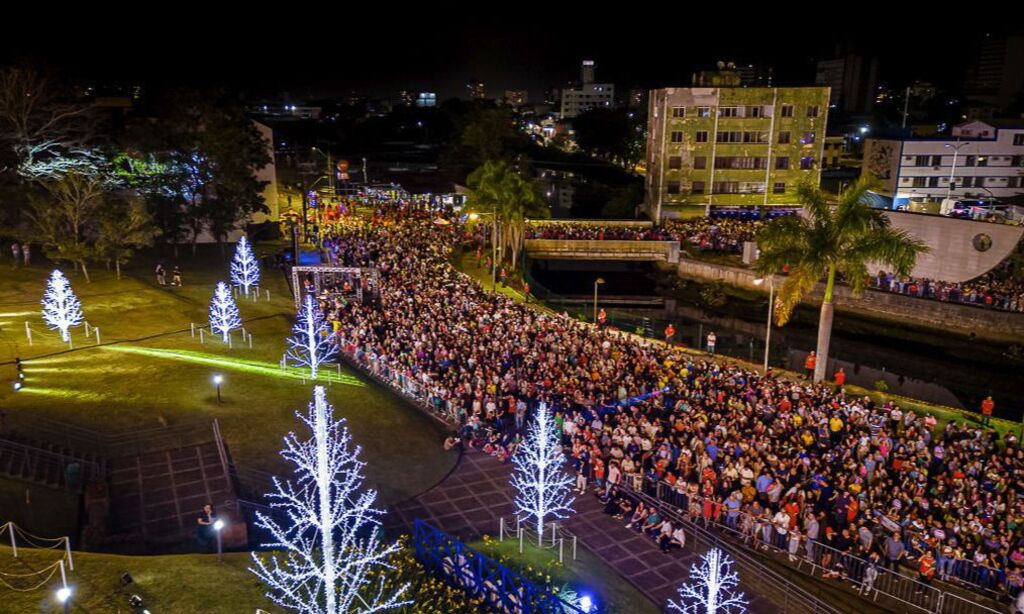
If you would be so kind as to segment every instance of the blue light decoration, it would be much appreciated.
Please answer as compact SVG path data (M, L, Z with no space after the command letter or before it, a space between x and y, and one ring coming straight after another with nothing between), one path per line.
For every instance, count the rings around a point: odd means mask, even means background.
M60 270L55 269L51 274L47 284L47 289L42 300L42 317L50 329L59 331L63 342L67 343L70 339L69 327L81 324L83 320L83 315L80 302L72 289L69 281Z
M217 284L210 304L209 315L211 331L221 335L223 341L227 344L231 330L241 327L241 321L238 308L230 289L226 283L222 281Z
M243 235L239 240L230 267L230 274L232 285L242 288L243 292L248 296L251 287L259 285L260 277L260 268L247 237Z

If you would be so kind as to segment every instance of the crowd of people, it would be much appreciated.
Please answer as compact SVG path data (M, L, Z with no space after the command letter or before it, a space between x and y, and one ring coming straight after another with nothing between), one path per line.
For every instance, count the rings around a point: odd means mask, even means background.
M939 281L927 279L902 278L892 273L881 271L870 279L870 285L876 289L904 295L965 304L994 309L1017 312L1024 312L1024 279L1016 278L1006 272L990 273L976 280L960 283Z
M745 219L702 217L696 217L683 220L667 220L659 227L627 226L611 226L591 223L565 222L533 223L528 228L527 239L604 240L679 241L682 245L700 251L741 253L744 242L753 240L759 230L767 222L757 219Z
M373 305L352 301L336 309L338 342L348 357L462 425L461 441L507 460L514 452L530 409L543 402L554 409L581 487L610 495L633 484L668 497L674 506L794 553L816 551L832 575L855 560L875 560L930 582L932 578L957 579L993 590L1019 591L1024 563L1024 453L1013 436L1001 439L989 428L952 424L938 430L936 418L849 395L840 387L789 380L684 354L677 348L535 310L487 291L448 264L451 251L465 235L457 224L437 225L427 215L338 225L330 238L344 261L351 257L381 270L381 300ZM671 547L676 528L659 524L655 535L664 547ZM638 510L612 507L609 511L639 523ZM640 527L652 530L649 510Z

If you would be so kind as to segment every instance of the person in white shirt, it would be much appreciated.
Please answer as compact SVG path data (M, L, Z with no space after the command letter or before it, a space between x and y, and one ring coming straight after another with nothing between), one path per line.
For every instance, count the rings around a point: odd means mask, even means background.
M790 517L784 509L780 509L774 516L772 521L777 535L776 542L777 547L781 549L786 549L790 523Z

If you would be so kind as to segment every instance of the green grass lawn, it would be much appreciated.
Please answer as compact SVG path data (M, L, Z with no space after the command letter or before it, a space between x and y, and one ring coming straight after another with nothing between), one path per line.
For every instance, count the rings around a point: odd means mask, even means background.
M50 268L41 264L26 268L0 267L0 363L21 356L26 374L25 388L15 393L8 383L0 387L0 403L11 427L30 430L32 417L41 416L97 430L122 431L217 417L237 466L275 472L290 470L277 454L287 431L302 428L293 412L304 409L312 396L312 386L299 369L280 370L279 364L291 326L294 309L284 276L277 269L263 271L263 288L271 291L271 300L239 300L240 311L254 342L251 350L236 331L232 348L207 334L204 344L190 334L190 324L204 325L214 283L226 277L228 265L213 246L203 246L195 259L183 258L184 287L159 287L148 273L154 257L141 256L120 281L104 269L92 270L93 282L69 275L89 324L100 328L101 346L85 336L84 327L73 328L74 351L69 351L56 334L47 331L37 309ZM420 493L442 479L455 463L456 455L442 451L443 432L428 418L388 392L343 368L340 373L332 368L320 378L338 415L345 416L356 443L362 445L369 483L380 490L383 502L393 502ZM218 403L212 375L223 375L222 403ZM9 364L0 367L0 379L13 380L15 369ZM28 321L34 333L33 346L28 345L23 322Z
M631 584L601 560L580 545L577 549L577 558L573 561L569 547L564 550L564 564L559 564L556 550L540 548L531 543L524 543L523 553L519 554L519 542L513 538L502 541L492 540L474 542L469 545L478 551L497 560L504 560L506 565L517 570L528 570L525 576L532 579L534 571L549 577L551 586L560 587L567 584L575 590L587 588L593 591L605 606L605 611L635 614L653 614L662 611Z

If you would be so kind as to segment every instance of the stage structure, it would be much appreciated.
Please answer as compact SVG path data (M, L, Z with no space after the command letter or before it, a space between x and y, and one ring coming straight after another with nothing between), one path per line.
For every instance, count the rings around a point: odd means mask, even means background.
M293 294L297 312L307 288L311 288L315 296L331 298L341 296L346 299L367 302L379 299L380 290L378 269L369 267L307 266L294 266L291 270Z

